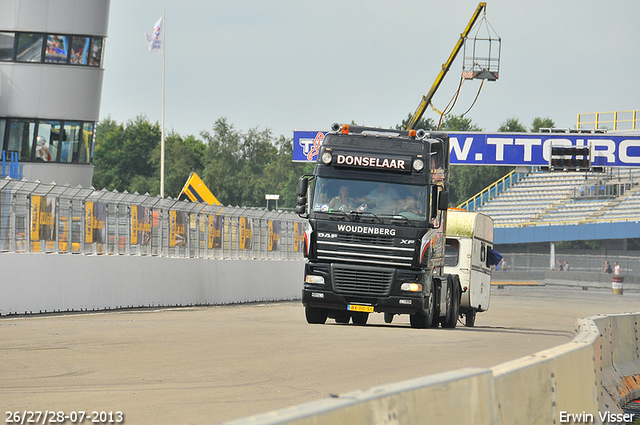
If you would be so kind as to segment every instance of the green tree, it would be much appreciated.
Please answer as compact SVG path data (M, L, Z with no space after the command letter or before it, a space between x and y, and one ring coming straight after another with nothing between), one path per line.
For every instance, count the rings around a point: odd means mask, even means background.
M445 131L482 131L482 129L473 123L471 118L466 118L462 115L449 115L444 118L440 127L440 130Z
M513 117L514 118L508 118L505 122L501 123L500 127L498 128L498 132L527 132L526 128L517 118Z
M532 123L531 132L539 132L540 128L554 128L555 124L553 120L552 120L548 117L545 118L535 117Z
M294 208L297 197L297 181L302 174L312 172L313 164L297 163L292 162L292 139L282 136L275 141L269 129L264 130L252 129L245 133L237 131L227 122L226 118L219 118L214 125L212 133L202 131L201 135L206 143L205 164L202 177L205 183L222 204L246 206L265 206L265 194L280 194L279 207Z
M149 191L151 195L159 193L159 181L154 185L146 180L154 177L156 170L153 164L152 155L160 141L160 128L157 123L153 125L149 123L145 116L141 115L123 124L118 125L108 117L97 125L96 144L94 151L94 165L93 186L98 189L117 190L121 192L125 190L132 191Z
M165 137L165 196L170 196L174 199L178 197L191 172L195 172L201 176L204 168L204 162L206 146L203 142L191 134L185 138L174 132L172 132ZM160 175L160 145L154 150L152 160L158 176Z
M415 128L416 130L421 129L428 131L432 131L436 130L436 125L432 118L424 118L424 117L417 121ZM413 114L409 113L406 119L404 119L400 125L396 125L396 130L404 130L413 116Z

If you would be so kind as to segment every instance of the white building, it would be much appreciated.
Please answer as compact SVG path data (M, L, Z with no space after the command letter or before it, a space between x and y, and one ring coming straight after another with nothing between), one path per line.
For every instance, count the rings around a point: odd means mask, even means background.
M0 149L6 153L17 152L19 162L24 165L24 177L31 181L38 179L46 183L52 182L87 187L91 185L93 170L92 160L95 129L98 121L103 77L103 55L107 33L110 0L0 0Z

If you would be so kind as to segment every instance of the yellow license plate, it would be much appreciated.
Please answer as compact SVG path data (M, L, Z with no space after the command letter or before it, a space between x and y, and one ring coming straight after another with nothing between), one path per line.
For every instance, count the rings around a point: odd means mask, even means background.
M346 308L350 311L362 312L373 313L374 311L374 307L372 306L365 305L349 304Z

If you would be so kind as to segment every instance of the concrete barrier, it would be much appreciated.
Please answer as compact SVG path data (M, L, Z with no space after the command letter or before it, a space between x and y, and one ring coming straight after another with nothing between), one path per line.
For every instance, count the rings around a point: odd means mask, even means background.
M487 369L464 369L349 393L276 411L228 422L227 425L261 425L290 424L294 425L375 424L472 423L476 425L552 424L567 423L630 423L640 418L623 415L622 404L640 396L640 342L638 342L640 313L621 315L598 316L577 320L577 336L569 343Z
M261 301L293 300L300 298L301 282L304 271L304 262L299 260L253 260L176 258L120 255L101 255L2 253L0 257L0 295L0 315L52 312L106 310L120 308L224 304Z

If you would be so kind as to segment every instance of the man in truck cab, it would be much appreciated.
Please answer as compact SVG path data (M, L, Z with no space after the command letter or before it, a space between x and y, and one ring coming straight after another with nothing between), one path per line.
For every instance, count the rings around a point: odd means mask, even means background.
M379 214L395 214L398 207L399 196L397 191L387 183L378 183L376 188L372 190L369 194L361 200L367 204L367 210Z

